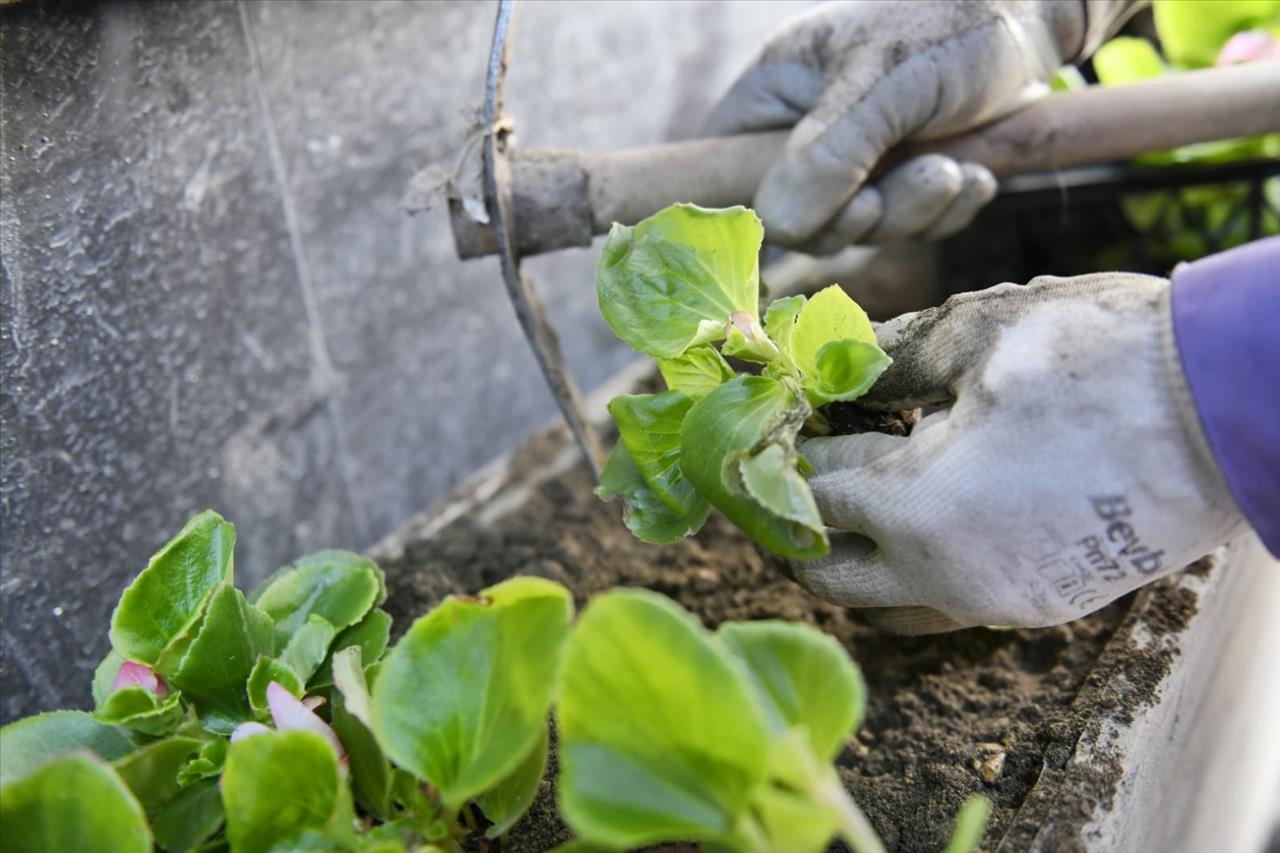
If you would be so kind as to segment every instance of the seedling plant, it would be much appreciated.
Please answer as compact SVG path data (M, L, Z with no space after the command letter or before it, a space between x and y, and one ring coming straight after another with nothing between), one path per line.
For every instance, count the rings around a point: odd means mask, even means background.
M382 572L354 553L327 551L297 560L246 597L233 584L234 527L212 512L194 517L123 593L111 621L112 649L94 677L95 712L54 711L0 728L0 834L6 849L30 851L379 851L456 851L508 833L536 796L547 764L552 708L558 731L560 812L577 837L564 849L612 851L668 840L690 840L743 853L820 851L837 834L858 852L882 849L875 833L847 795L832 762L862 718L865 700L861 675L840 645L812 627L778 622L725 623L713 634L671 600L644 590L617 590L595 597L574 626L570 592L545 578L516 577L471 596L452 596L414 623L391 651ZM985 819L985 800L962 809L949 852L975 848Z
M620 340L656 359L668 391L616 397L608 406L621 435L602 475L598 495L622 501L627 526L642 540L665 545L699 530L713 505L768 550L790 558L814 558L830 550L826 533L805 477L811 471L795 446L798 433L822 434L828 431L821 408L833 402L854 400L865 393L889 364L864 311L836 285L809 297L795 296L775 300L760 317L759 257L764 228L754 213L742 207L715 210L679 203L631 227L615 224L607 240L596 272L600 311ZM751 372L736 372L725 356L753 366Z

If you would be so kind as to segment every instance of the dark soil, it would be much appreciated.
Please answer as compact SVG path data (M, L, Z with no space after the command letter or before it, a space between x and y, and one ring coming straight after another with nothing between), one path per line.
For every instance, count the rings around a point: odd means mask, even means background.
M738 531L715 513L700 534L670 547L654 547L635 540L621 523L619 507L594 498L589 473L580 465L533 486L527 498L502 493L484 503L511 500L519 509L481 527L470 512L426 537L411 527L397 542L375 555L386 571L390 595L387 604L400 631L448 593L476 591L515 573L549 577L573 590L579 606L594 594L614 586L646 587L674 598L712 627L725 620L778 618L815 624L844 643L863 670L870 692L866 722L837 759L843 779L891 851L938 851L944 848L956 810L969 795L983 792L995 802L985 847L994 850L1043 773L1062 772L1083 729L1102 713L1121 714L1147 701L1170 662L1151 655L1113 652L1113 665L1126 668L1137 686L1119 697L1105 695L1093 666L1134 606L1131 596L1070 625L1038 630L971 630L919 639L890 636L864 625L850 611L816 600L785 577L779 565L763 555ZM503 845L504 850L545 851L570 838L555 812L552 766L537 802ZM516 466L550 458L565 441L562 433L545 433L522 451ZM1118 780L1114 772L1070 781L1091 801L1106 801ZM1163 618L1171 631L1195 609L1194 593L1189 601L1176 601ZM1078 810L1078 803L1042 804L1042 808Z

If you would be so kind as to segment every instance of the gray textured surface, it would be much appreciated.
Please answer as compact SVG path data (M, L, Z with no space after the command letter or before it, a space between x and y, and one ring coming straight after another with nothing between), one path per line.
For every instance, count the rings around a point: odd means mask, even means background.
M4 101L0 183L0 719L87 701L90 669L104 652L107 620L121 586L192 512L209 505L238 524L238 575L245 586L296 553L324 546L364 547L555 415L489 260L456 261L442 209L409 218L400 204L409 177L428 163L449 160L468 131L478 97L494 8L491 3L293 2L71 5L32 1L0 10L0 97ZM617 147L691 136L703 110L768 30L797 7L704 0L686 3L528 3L518 24L509 95L523 144ZM529 262L581 384L589 388L631 359L596 316L592 286L593 251L577 250Z

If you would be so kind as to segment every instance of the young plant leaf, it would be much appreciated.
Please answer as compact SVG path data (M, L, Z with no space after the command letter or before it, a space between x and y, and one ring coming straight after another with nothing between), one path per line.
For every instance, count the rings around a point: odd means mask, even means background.
M157 846L165 850L181 853L197 849L220 829L225 818L218 783L212 779L197 782L185 788L151 817L151 825Z
M486 837L492 839L505 835L519 820L529 808L535 798L547 766L549 746L547 729L544 725L541 735L526 755L509 775L477 798L477 803L492 825L484 831Z
M301 628L312 614L323 618L340 631L359 622L368 611L385 599L385 588L382 571L372 562L357 554L329 549L304 557L275 575L274 580L259 592L254 603L271 617L283 644Z
M775 735L802 726L814 755L822 762L831 762L861 721L865 711L865 687L860 672L843 647L832 637L808 626L778 621L728 622L721 625L716 634L746 666Z
M185 719L185 713L181 703L181 695L175 691L162 700L146 688L134 685L123 688L112 693L107 700L95 709L94 717L103 723L128 728L150 737L162 737L175 732Z
M344 700L346 710L367 726L372 726L371 702L367 686L359 647L347 647L334 655L334 670L335 686Z
M273 682L279 684L300 700L305 694L305 687L302 678L286 663L277 659L260 655L247 679L246 690L249 702L254 718L265 719L270 712L267 696L267 687Z
M615 224L606 241L597 270L597 292L601 312L618 337L637 350L659 358L674 358L695 345L724 338L726 324L736 310L755 317L758 310L758 256L764 232L757 215L742 206L717 211L682 203L670 207L632 227Z
M5 849L35 853L100 853L147 853L151 848L151 836L142 807L119 776L109 767L88 753L75 752L47 761L29 774L0 786L0 835Z
M671 509L647 483L624 444L619 442L609 457L595 493L603 500L621 499L623 506L624 522L637 538L652 544L669 544L698 531L705 522L711 505L704 499L695 503L688 512L678 512Z
M793 382L761 376L742 376L727 383L696 403L684 418L681 441L681 468L693 486L732 521L769 550L790 558L809 558L825 554L828 548L825 529L812 495L797 468L799 462L793 439L811 410Z
M260 655L272 655L275 649L275 635L270 617L260 609L250 604L238 589L229 585L219 588L210 601L206 615L196 636L189 646L172 678L173 683L191 700L205 725L215 731L228 733L237 723L254 718L245 687Z
M689 614L664 597L644 590L617 590L597 596L584 611L567 644L557 712L559 739L561 812L576 834L589 842L623 850L674 838L732 843L756 787L765 779L768 737L766 726L741 664Z
M332 658L334 652L353 646L358 646L361 650L361 657L366 666L371 665L381 659L388 645L392 620L390 615L384 610L376 609L371 611L358 623L339 633L331 645L329 655L308 683L309 689L316 690L333 685Z
M91 692L96 706L103 703L115 689L115 682L117 675L125 660L118 652L111 650L95 669L91 687Z
M114 761L134 751L137 746L119 729L94 719L90 714L79 711L64 710L40 714L19 720L0 728L0 786L27 775L46 761L77 749L89 750L105 761Z
M226 739L219 737L204 742L196 756L192 758L178 771L177 778L179 786L186 787L201 780L213 778L221 774L225 761L228 744Z
M680 391L668 391L658 394L615 397L609 404L609 410L618 426L621 440L644 480L662 502L674 513L682 517L695 517L706 502L683 475L680 465L682 422L695 401Z
M852 340L840 340L827 343L818 352L814 373L806 377L805 388L811 403L817 407L831 402L853 400L865 394L889 365L892 360L875 344Z
M436 787L447 810L454 811L510 774L539 736L550 705L561 650L572 615L572 600L567 590L551 581L530 577L516 577L481 592L478 598L451 597L415 623L384 660L373 688L372 705L373 730L393 761Z
M733 370L715 348L709 344L690 348L681 355L668 359L658 360L658 368L669 389L682 392L694 400L699 399L735 376Z
M953 832L944 853L974 853L978 848L986 829L992 806L991 801L984 796L972 796L966 800L957 814Z
M226 836L232 850L247 853L265 852L306 830L313 830L336 841L351 841L353 815L346 784L341 776L337 753L321 735L306 731L285 731L259 734L231 743L222 780L222 797L226 818Z
M195 738L174 736L148 744L114 762L113 767L138 800L147 814L151 816L176 796L181 788L178 778L179 772L200 749L204 742Z
M764 329L766 333L784 353L791 350L791 340L797 318L807 302L807 296L797 295L778 299L769 304L765 312Z
M111 620L110 637L113 648L124 657L155 667L166 651L195 627L215 589L220 585L231 583L233 575L233 551L236 538L234 527L214 512L205 511L192 518L176 536L152 557L148 565L123 592Z
M865 312L836 284L822 290L803 303L786 302L766 314L767 327L802 375L802 382L811 403L816 406L838 400L851 400L865 393L891 361L878 346L873 327Z
M328 654L330 647L338 633L334 626L318 614L312 613L301 627L289 638L288 642L280 654L281 659L305 682L315 673Z
M339 688L332 692L331 726L343 744L349 757L349 766L353 792L357 801L363 808L385 820L393 815L391 798L393 781L392 768L368 725L351 710L350 701ZM353 694L364 691L364 676L361 670L357 689L352 689ZM339 671L343 671L342 654L334 658ZM368 703L367 690L359 700ZM343 682L348 677L343 672Z

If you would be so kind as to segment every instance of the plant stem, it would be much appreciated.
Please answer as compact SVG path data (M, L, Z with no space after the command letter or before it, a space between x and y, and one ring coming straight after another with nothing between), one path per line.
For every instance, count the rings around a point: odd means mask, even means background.
M814 788L814 796L834 808L840 817L840 835L855 853L885 853L885 849L876 832L865 815L845 790L836 772L832 769L826 779Z

